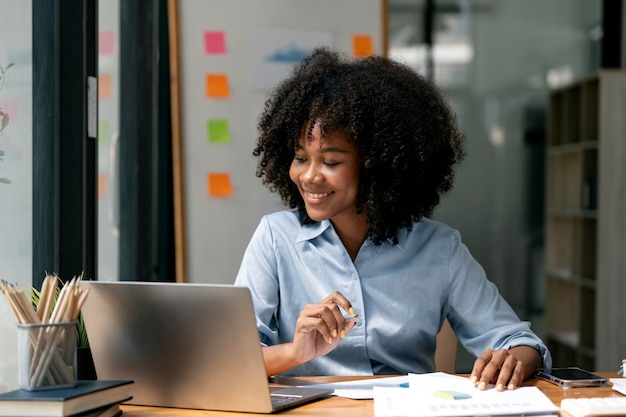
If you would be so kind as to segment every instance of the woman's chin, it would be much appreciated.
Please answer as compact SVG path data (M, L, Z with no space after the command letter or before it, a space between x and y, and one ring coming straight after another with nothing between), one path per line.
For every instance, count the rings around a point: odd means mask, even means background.
M314 221L322 221L328 219L328 217L321 214L321 213L310 210L307 210L307 214L310 219Z

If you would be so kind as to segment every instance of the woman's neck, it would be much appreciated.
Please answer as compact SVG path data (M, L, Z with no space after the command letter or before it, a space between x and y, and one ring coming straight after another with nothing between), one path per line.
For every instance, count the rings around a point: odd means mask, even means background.
M356 258L360 249L367 237L368 226L366 216L364 215L353 216L347 221L338 221L331 219L334 228L353 262Z

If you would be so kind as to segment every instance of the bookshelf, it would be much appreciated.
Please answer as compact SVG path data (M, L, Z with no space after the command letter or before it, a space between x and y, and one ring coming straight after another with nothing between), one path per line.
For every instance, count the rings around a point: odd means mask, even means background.
M552 353L555 366L576 366L599 371L612 371L619 368L622 358L626 358L626 313L622 305L626 299L626 70L602 70L596 74L551 92L549 98L548 136L546 158L546 342Z

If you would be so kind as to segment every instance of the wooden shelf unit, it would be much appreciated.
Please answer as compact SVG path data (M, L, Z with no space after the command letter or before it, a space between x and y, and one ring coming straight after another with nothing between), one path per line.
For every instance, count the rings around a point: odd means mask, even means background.
M626 358L626 309L622 309L622 302L626 307L626 168L626 70L603 70L594 75L551 92L549 99L549 116L546 171L546 342L552 353L555 366L575 366L602 371L612 371L619 368L622 358Z

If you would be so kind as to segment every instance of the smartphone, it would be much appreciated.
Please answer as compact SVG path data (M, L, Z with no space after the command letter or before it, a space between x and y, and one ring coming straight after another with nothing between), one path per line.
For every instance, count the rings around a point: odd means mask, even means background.
M608 386L608 379L577 367L568 367L564 368L540 369L536 371L535 376L538 378L543 379L558 385L564 388L581 387L597 387Z

